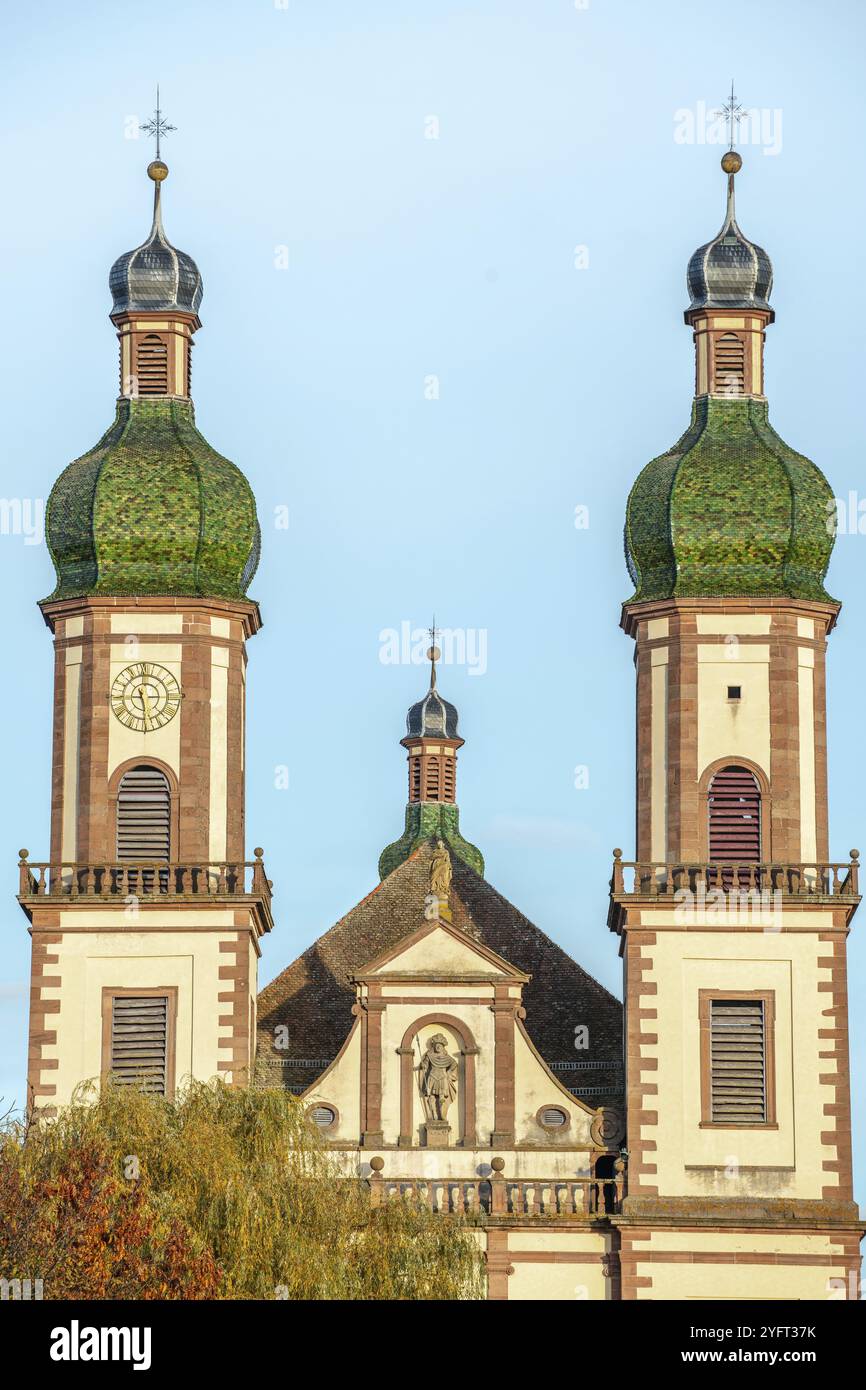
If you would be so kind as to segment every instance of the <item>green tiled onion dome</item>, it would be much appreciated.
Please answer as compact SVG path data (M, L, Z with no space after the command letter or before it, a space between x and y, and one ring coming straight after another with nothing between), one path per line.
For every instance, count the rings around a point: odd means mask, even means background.
M380 879L385 878L429 840L442 839L456 857L482 877L484 873L484 859L480 851L462 837L459 827L459 809L455 804L435 802L416 802L407 804L404 832L400 839L387 846L380 855L378 867Z
M628 499L625 530L626 561L636 590L629 602L666 599L677 596L781 596L833 603L823 584L832 549L832 489L817 466L785 444L769 423L767 401L751 397L732 399L703 396L694 401L690 426L675 446L649 463L640 474Z
M58 577L52 600L89 595L166 595L243 598L255 572L259 557L260 537L253 492L241 471L210 446L195 426L193 403L186 398L119 399L114 422L95 447L65 468L52 489L46 510L46 537Z
M643 468L628 498L624 536L626 560L635 589L629 603L684 597L782 597L834 603L823 584L834 541L832 489L817 466L785 443L769 423L767 401L762 395L703 394L694 399L691 424L678 442ZM720 235L692 256L687 277L691 303L685 317L707 309L771 312L768 302L773 273L766 253L742 236L734 216L734 176L743 161L732 149L721 160L728 177L728 212Z
M118 399L114 422L92 449L69 465L58 478L50 494L46 512L46 538L58 578L51 600L94 595L155 595L242 599L256 571L261 540L253 493L241 470L214 450L196 428L193 403L186 395L148 394ZM192 258L170 246L161 223L160 188L169 171L159 157L147 167L154 186L154 219L150 236L144 245L118 259L111 270L112 320L132 312L186 315L196 326L202 280Z

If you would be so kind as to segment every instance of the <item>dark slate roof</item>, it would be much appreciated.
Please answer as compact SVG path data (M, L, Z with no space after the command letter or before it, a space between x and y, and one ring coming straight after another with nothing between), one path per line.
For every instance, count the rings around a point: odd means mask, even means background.
M410 707L407 716L407 735L415 737L437 737L458 738L458 713L455 706L441 697L436 690L431 688L423 699Z
M429 864L435 844L428 840L329 931L323 935L259 994L257 1079L261 1085L309 1086L341 1047L351 1027L355 990L347 978L423 925L423 902L429 891ZM450 898L454 925L533 978L524 988L525 1026L546 1063L615 1062L613 1069L554 1070L567 1087L600 1088L608 1093L582 1097L591 1105L611 1104L622 1085L622 1005L487 882L452 854L453 878ZM589 1028L589 1050L575 1051L575 1028L580 1024ZM275 1047L275 1028L287 1025L290 1046L283 1051ZM301 1060L322 1065L299 1066Z
M733 187L731 183L725 222L717 236L694 252L687 268L687 285L691 301L685 316L700 308L736 308L762 310L773 314L769 302L773 279L772 264L766 251L746 237L737 224L734 212Z
M112 315L128 312L168 312L177 311L197 315L203 292L202 278L194 258L170 244L164 230L161 215L160 186L156 183L153 222L148 239L140 246L121 255L114 263L110 272L109 285L113 300Z

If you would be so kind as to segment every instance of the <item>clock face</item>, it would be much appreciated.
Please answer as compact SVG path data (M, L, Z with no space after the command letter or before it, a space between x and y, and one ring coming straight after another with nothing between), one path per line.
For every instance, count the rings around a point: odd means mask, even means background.
M118 674L111 687L111 703L114 714L126 727L139 732L147 732L160 728L169 723L179 709L181 694L177 680L165 667L151 662L137 662L127 667Z

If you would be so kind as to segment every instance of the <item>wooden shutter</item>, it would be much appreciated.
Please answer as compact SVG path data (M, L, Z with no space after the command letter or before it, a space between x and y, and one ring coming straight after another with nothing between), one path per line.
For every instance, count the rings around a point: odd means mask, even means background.
M138 385L138 394L142 396L163 395L168 394L168 351L166 342L158 335L148 334L139 341L136 358Z
M709 791L709 860L714 863L744 863L759 862L761 857L761 793L752 771L738 766L730 766L719 771L712 780Z
M767 1120L767 1068L765 1007L763 999L711 999L710 1004L710 1066L711 1120L717 1123L761 1123Z
M109 1071L115 1084L135 1086L148 1092L163 1095L167 1093L168 1067L169 996L133 996L119 995L112 998Z
M421 760L420 756L411 757L410 764L410 801L416 802L421 800Z
M745 389L745 343L736 334L727 333L720 336L715 342L715 391L739 395L743 394Z
M170 857L170 823L171 801L168 780L159 769L145 765L128 770L123 776L118 790L117 811L117 857L119 861L168 861Z

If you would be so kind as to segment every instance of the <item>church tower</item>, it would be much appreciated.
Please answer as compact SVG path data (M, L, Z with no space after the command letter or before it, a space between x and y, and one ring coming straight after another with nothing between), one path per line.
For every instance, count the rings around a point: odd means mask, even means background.
M860 1222L852 1191L845 940L858 902L857 851L848 863L831 863L828 844L825 652L840 606L823 587L833 542L831 488L817 467L782 440L769 422L762 367L773 273L768 255L741 232L735 217L734 182L743 160L732 148L721 161L728 182L723 228L689 260L687 323L694 333L696 385L690 424L676 445L643 468L627 502L625 550L635 592L623 606L622 626L637 644L637 814L635 862L614 858L610 925L620 936L625 979L628 1189L620 1224L623 1298L856 1298Z
M253 493L240 470L211 447L198 430L191 395L191 353L203 288L194 259L170 244L162 225L161 190L169 170L158 156L147 169L154 186L153 224L145 243L117 259L111 271L112 317L120 343L120 392L114 420L98 443L61 473L48 500L45 531L58 582L40 606L56 648L50 858L37 864L21 851L19 900L31 924L32 956L29 1076L31 1103L44 1110L67 1103L80 1082L110 1078L169 1095L185 1076L243 1081L253 1061L258 942L271 925L269 886L260 857L245 860L244 753L246 642L261 626L258 605L245 596L256 568L260 539Z
M457 797L457 752L465 743L458 733L458 713L454 705L443 698L438 691L436 664L442 654L434 644L427 652L431 663L430 686L424 698L411 706L407 715L407 732L400 744L406 749L409 773L408 798L403 836L383 851L379 861L379 876L384 879L430 838L440 838L461 861L483 878L484 860L480 850L466 841L460 833Z

